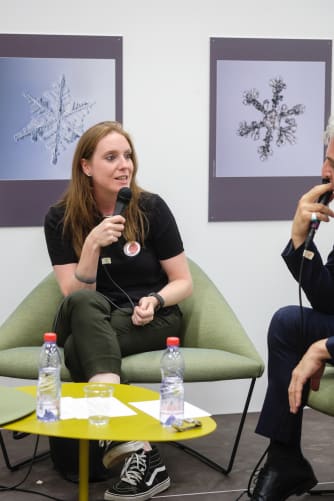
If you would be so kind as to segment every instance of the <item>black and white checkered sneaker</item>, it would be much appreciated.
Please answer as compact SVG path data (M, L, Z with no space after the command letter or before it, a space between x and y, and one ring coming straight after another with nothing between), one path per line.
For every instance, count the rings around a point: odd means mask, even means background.
M119 500L128 501L135 500L144 501L150 499L155 495L167 489L170 485L170 479L167 472L166 467L162 464L159 452L157 448L153 445L152 450L148 451L141 450L133 454L126 459L124 466L121 472L120 479L104 492L104 499L108 501Z

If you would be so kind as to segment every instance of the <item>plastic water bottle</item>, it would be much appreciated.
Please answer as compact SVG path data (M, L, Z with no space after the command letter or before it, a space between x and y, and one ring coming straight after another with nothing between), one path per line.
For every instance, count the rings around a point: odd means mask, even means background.
M39 363L39 371L37 387L37 406L36 410L37 418L42 421L57 421L60 417L61 382L60 378L61 358L56 342L57 338L56 333L44 333L44 343L41 349Z
M167 337L167 347L162 356L160 365L161 371L160 402L160 422L165 426L169 426L177 422L181 422L184 417L184 386L183 382L184 372L184 361L183 356L179 348L179 337Z

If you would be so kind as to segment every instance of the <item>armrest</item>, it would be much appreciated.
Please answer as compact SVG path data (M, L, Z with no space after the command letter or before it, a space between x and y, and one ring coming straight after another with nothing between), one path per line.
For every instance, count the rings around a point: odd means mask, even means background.
M43 333L51 330L53 322L58 306L62 300L62 296L55 278L52 272L43 280L29 293L0 327L0 350L24 346L40 346L43 341Z

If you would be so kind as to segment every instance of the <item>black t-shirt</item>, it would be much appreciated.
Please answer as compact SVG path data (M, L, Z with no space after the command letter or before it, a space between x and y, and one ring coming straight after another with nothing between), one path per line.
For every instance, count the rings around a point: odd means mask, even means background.
M101 258L98 265L96 289L111 299L120 306L128 303L126 297L111 281L103 267L106 267L112 280L122 288L131 298L134 303L150 292L159 291L168 281L167 277L161 266L159 261L171 258L183 252L183 243L174 217L167 205L159 195L147 193L142 193L140 200L140 206L145 213L149 222L149 230L145 241L138 254L130 256L131 252L125 247L127 243L123 237L103 250L103 254L111 259L111 264L101 264ZM44 228L48 250L52 265L59 265L79 262L75 253L70 238L63 238L63 222L64 208L53 206L49 210L45 218Z

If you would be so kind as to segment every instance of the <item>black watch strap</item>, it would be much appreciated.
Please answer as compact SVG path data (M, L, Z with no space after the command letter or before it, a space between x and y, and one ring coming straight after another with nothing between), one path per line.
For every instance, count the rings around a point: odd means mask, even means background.
M165 303L165 302L162 296L159 294L155 292L152 292L147 295L149 297L154 297L158 300L158 304L155 309L155 312L164 307Z

